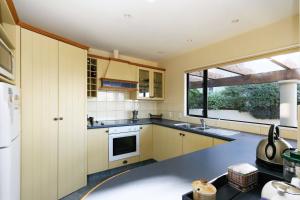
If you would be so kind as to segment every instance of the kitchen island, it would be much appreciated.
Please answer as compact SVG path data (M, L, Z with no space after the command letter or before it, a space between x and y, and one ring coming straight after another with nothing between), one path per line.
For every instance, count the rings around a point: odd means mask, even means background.
M97 200L95 199L112 200L116 199L129 200L141 199L146 200L180 200L183 194L191 191L191 184L193 180L200 178L210 180L215 178L227 172L227 167L234 164L246 162L255 165L256 153L256 146L263 136L240 132L234 135L226 137L204 131L192 130L185 128L179 128L174 125L179 122L168 120L141 120L138 124L145 124L150 123L154 124L191 132L198 134L225 139L231 142L178 157L151 164L146 166L134 169L109 180L103 184L100 185L93 191L86 196L85 200ZM274 175L281 176L278 172L271 171L258 167L262 171L268 172ZM117 126L117 123L113 125L100 125L98 128ZM292 141L293 147L296 143Z

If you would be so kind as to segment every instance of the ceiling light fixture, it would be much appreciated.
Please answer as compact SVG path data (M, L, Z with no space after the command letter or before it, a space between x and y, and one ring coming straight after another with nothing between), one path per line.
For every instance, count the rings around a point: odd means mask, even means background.
M238 23L240 20L238 19L234 19L230 22L234 23Z

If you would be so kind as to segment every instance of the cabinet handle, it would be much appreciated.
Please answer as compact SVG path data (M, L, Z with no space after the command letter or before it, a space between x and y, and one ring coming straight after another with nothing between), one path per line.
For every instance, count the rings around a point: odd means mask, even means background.
M52 119L55 121L58 121L60 119L56 117Z
M60 117L59 120L63 120L63 117Z
M140 130L144 129L142 128L144 127L140 127Z
M125 160L121 163L126 164L129 162L126 160Z
M104 131L107 133L110 131L108 130Z
M179 133L180 136L182 136L182 133Z
M185 134L182 134L182 136L185 136Z

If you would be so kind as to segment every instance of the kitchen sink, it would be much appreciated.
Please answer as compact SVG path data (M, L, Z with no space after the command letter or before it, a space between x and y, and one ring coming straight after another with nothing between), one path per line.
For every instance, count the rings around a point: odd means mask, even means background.
M209 128L207 125L205 128L203 126L195 124L185 123L177 123L179 124L174 124L175 126L184 128L188 128L196 130L205 130Z
M197 128L201 127L200 126L196 124L186 123L180 123L176 124L173 124L178 127L179 127L192 129Z
M226 130L218 129L210 128L212 129L206 129L205 132L218 135L223 136L232 136L240 133L237 131Z

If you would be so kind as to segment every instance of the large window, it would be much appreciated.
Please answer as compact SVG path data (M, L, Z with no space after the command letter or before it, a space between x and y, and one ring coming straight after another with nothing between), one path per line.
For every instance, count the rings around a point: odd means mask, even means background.
M283 55L227 66L189 73L187 75L187 113L188 115L212 118L256 123L271 124L280 124L284 126L297 127L297 102L300 103L300 88L297 81L300 80L300 53L290 53L292 54Z

